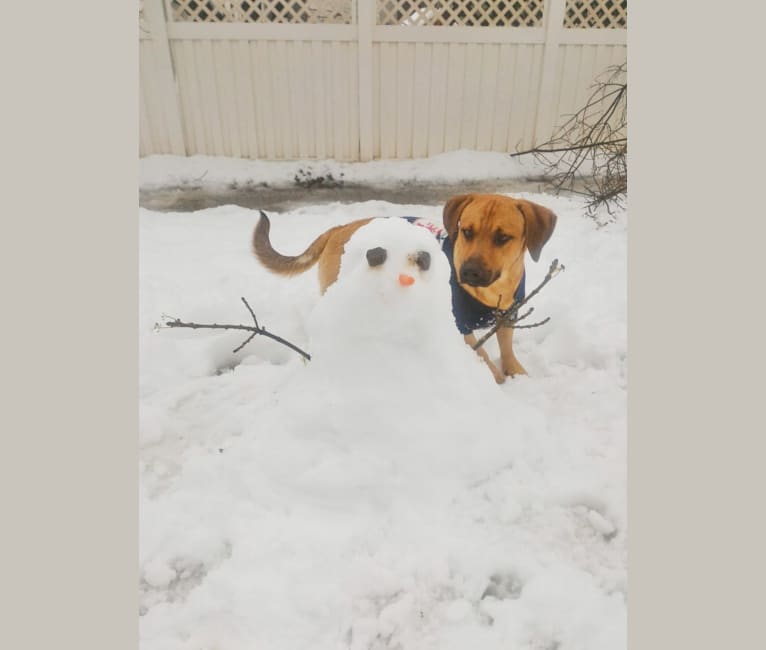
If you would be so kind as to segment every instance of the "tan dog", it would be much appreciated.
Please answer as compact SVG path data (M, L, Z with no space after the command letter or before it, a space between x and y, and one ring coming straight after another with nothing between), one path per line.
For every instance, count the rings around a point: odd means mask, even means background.
M445 206L442 218L452 246L444 246L453 267L453 306L458 324L467 344L474 346L477 340L471 329L492 325L494 309L506 310L511 306L524 277L524 252L528 249L533 260L538 261L542 249L554 230L557 218L551 210L532 202L499 195L468 194L452 197ZM478 352L491 369L498 383L502 383L506 377L527 373L515 356L512 345L513 327L501 327L496 334L501 354L502 371L496 367L483 348ZM458 314L458 304L477 314L461 319ZM473 305L460 294L461 289L478 304Z
M445 204L443 219L448 238L442 246L452 268L453 309L458 327L468 345L475 346L476 338L472 330L490 325L496 309L506 310L511 306L524 274L524 252L528 249L535 262L555 227L556 215L548 209L531 202L498 195L467 194L454 197ZM285 275L300 274L318 263L321 294L337 279L345 244L356 230L372 220L364 219L332 228L315 239L304 252L296 256L285 256L274 250L269 239L270 223L267 216L262 212L253 237L253 246L256 257L268 270ZM498 383L505 382L505 377L527 373L515 357L512 347L512 328L501 328L496 332L501 354L502 371L497 368L483 348L477 351L489 367ZM477 306L482 316L478 321L472 316L466 320L459 316L460 305L467 305L472 309Z

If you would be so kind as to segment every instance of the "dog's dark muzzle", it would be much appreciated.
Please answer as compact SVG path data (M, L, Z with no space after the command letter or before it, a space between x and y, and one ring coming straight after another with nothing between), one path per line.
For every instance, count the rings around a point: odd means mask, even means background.
M473 258L470 258L463 263L460 269L459 277L460 283L475 287L486 287L493 283L499 277L500 272L494 272L490 269L486 268L481 261Z

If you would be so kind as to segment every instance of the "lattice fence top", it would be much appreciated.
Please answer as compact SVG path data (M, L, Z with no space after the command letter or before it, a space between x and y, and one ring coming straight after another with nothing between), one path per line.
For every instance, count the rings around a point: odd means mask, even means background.
M352 24L352 4L356 0L171 0L173 20L177 22L238 22L312 24Z
M378 25L434 26L481 26L504 27L542 27L544 0L378 0Z
M618 29L627 27L627 0L567 0L564 22L564 28L593 28Z

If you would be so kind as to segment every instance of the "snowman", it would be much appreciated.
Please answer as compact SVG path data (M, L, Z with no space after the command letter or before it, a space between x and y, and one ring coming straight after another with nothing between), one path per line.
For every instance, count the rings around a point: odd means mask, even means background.
M452 314L448 262L434 236L426 229L399 218L379 218L360 228L346 244L337 281L330 286L310 317L308 324L312 357L309 370L332 395L332 402L348 415L357 411L366 414L366 427L374 427L375 420L368 415L388 408L396 410L405 429L408 421L422 427L427 413L437 420L441 403L460 400L476 404L484 395L497 393L497 388L476 354L466 346L455 326Z
M470 480L485 474L509 456L515 446L511 418L501 389L493 380L480 358L465 344L453 321L449 280L449 264L435 236L426 229L399 218L379 218L360 228L346 244L337 281L328 288L307 321L312 359L290 385L281 402L291 406L280 417L282 432L290 432L300 440L295 449L323 448L322 461L308 470L295 468L303 486L316 497L323 493L330 501L351 490L362 490L391 495L396 489L411 499L414 488L442 491L445 481ZM498 432L486 431L487 421L498 420Z

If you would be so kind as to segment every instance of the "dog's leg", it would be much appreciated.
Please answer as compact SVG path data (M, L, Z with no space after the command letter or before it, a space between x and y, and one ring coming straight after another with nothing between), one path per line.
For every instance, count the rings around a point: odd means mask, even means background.
M497 338L501 354L501 361L502 369L504 374L512 377L516 375L527 375L526 371L515 356L512 346L513 327L500 327L496 333Z
M478 354L488 366L494 376L495 380L499 385L505 382L505 375L495 365L490 358L487 352L486 352L482 346L477 352ZM473 333L464 335L464 339L467 344L472 347L477 343L477 339Z

